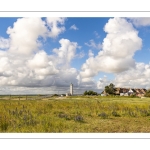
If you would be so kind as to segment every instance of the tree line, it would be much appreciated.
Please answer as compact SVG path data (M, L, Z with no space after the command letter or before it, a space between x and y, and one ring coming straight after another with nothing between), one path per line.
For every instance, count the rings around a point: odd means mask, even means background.
M97 92L95 92L91 90L87 91L87 89L84 93L84 95L98 95Z

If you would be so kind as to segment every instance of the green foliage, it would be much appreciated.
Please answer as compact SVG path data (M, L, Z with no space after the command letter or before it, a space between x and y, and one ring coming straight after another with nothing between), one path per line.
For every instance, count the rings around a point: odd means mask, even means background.
M109 84L111 85L105 86L105 92L109 94L115 94L115 85L111 83Z
M56 97L60 95L57 94L53 94L52 97Z
M139 98L137 96L133 94L133 95L127 97L132 98Z
M87 89L84 93L84 95L88 95Z
M86 92L85 90L84 95L98 95L97 92L95 92L91 90L87 91Z
M146 92L145 97L150 97L150 90L149 88Z

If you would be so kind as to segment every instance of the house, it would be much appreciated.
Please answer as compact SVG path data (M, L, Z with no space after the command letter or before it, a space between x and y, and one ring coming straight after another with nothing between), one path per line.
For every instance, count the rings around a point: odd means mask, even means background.
M107 94L101 94L101 96L107 96Z
M128 93L130 94L134 94L135 90L133 89L129 89Z
M105 90L101 93L101 96L107 96L108 95Z
M143 97L146 93L146 89L135 89L136 91L136 96L141 97Z
M124 88L116 87L115 89L115 93L116 95L125 96L129 96L134 95L139 97L143 97L146 93L147 90L146 89L142 89L130 88ZM105 89L101 94L101 96L107 96L107 92L106 94Z
M124 96L124 93L120 93L120 96Z
M130 88L120 88L120 96L129 96L134 95L140 97L144 96L145 95L147 90L146 89L142 89ZM116 94L118 94L117 92Z
M131 97L131 95L136 95L136 91L137 90L133 89L130 88L128 92L128 93Z
M125 96L129 96L130 95L129 91L129 89L132 94L132 91L130 89L126 88L116 88L115 90L116 92L115 93L116 95Z

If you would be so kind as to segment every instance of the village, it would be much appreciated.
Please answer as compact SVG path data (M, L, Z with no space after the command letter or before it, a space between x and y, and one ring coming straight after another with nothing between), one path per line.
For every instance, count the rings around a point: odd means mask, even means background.
M120 96L131 96L140 97L144 97L149 90L148 90L144 88L129 88L115 87L115 85L111 83L109 84L111 85L105 86L105 88L101 93L100 95L103 96L113 95ZM84 95L98 95L98 93L93 91L86 91L85 90ZM66 93L66 96L72 96L73 94L73 85L71 82L70 87L70 93Z
M143 88L139 89L141 88L123 88L118 87L114 88L115 93L114 91L115 96L116 95L125 96L129 96L133 95L139 97L144 97L147 91L146 89L141 89ZM101 94L101 96L105 96L110 95L104 90Z

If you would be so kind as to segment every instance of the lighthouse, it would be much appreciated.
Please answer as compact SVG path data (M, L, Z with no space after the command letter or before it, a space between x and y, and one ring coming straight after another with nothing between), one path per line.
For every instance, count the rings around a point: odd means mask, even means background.
M71 82L70 87L70 95L73 95L73 84Z

